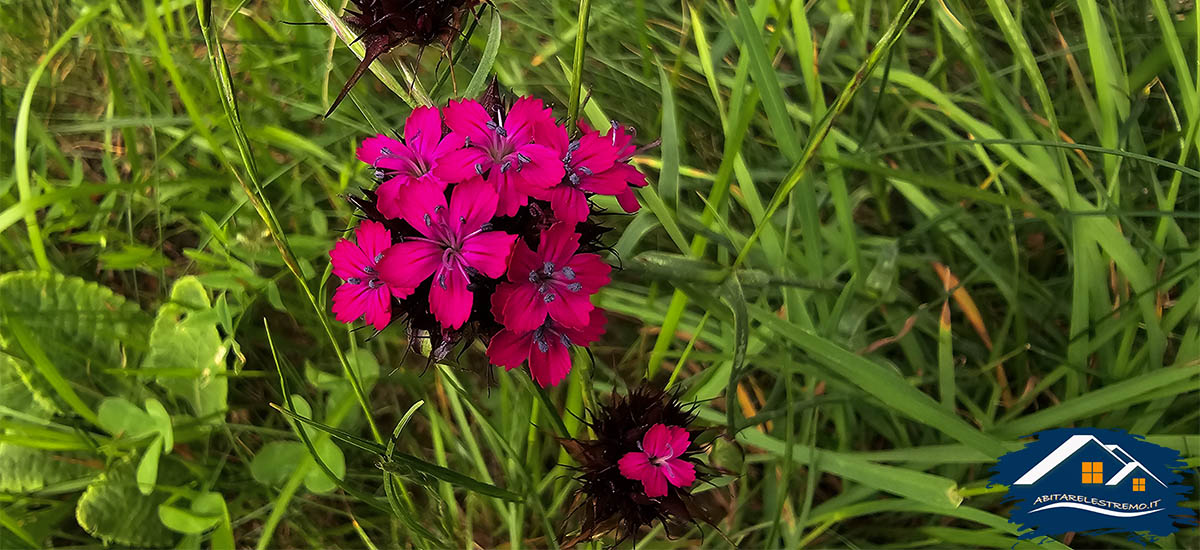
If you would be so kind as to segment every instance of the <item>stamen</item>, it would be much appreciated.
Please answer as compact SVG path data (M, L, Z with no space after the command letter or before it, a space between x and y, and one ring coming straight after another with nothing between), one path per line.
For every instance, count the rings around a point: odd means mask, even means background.
M471 145L469 136L464 136L464 147L470 147Z
M593 175L593 171L590 169L584 166L580 166L579 168L578 166L578 171L584 173L582 174L587 175L589 176Z
M573 152L579 149L581 145L581 144L580 140L574 140L569 144L568 148L568 152Z
M531 283L536 283L541 279L536 270L532 270L534 271L531 271L528 278Z
M383 258L383 253L380 253L376 255L374 259L374 263L379 263Z
M459 218L460 224L465 224L466 220L465 216L460 216Z
M345 281L348 283L354 285L358 285L362 282L361 278L355 277L351 277Z
M572 268L568 266L564 266L561 271L565 279L569 281L576 279L576 273Z
M543 270L546 276L552 275L555 269L553 262L546 261L543 266Z
M556 298L556 295L552 293L544 293L543 298L544 303L548 304L554 302Z
M444 290L447 289L445 273L443 272L438 274L437 281L438 285Z
M501 173L505 173L511 166L511 161L506 161L501 165L500 170Z
M381 152L381 156L389 156L393 154L391 150L389 148L385 147L381 147L380 152Z
M549 345L546 341L543 332L543 328L539 328L534 331L533 335L533 339L537 346L540 352L545 353L549 352Z
M423 220L425 224L428 228L432 226L432 222L431 217L428 213L424 213L426 214L423 214Z
M375 289L380 287L384 284L378 279L373 279L369 280L367 286L371 289Z
M578 186L581 182L580 176L573 171L569 173L568 178L569 182L574 186Z
M527 163L531 162L531 159L522 153L517 153L518 160L522 163Z
M567 285L567 289L572 292L578 292L582 290L582 284L578 282L574 282Z
M476 164L474 168L475 168L476 174L482 176L484 172L484 169L482 164Z
M370 274L374 274L375 273L375 269L373 267L369 266L363 266L362 270L366 273ZM379 259L374 262L378 263Z

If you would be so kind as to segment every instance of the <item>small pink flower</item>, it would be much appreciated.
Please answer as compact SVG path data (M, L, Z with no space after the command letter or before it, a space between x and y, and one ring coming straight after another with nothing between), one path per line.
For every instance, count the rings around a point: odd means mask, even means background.
M338 322L349 323L365 315L365 321L378 330L384 329L391 322L391 296L404 297L411 293L411 289L393 288L385 284L380 278L376 269L385 249L392 244L390 233L382 224L368 220L361 223L355 232L356 243L341 238L329 253L334 274L345 281L334 293L332 310Z
M378 177L387 178L377 189L379 212L390 218L401 217L399 204L408 200L406 196L411 189L420 186L428 186L442 192L448 183L434 174L434 170L444 158L462 145L462 139L451 134L443 138L443 129L440 111L432 107L418 107L412 111L404 126L404 143L381 134L365 140L357 152L358 159L376 168Z
M581 327L589 323L589 315L593 308L589 298L609 282L611 267L595 254L576 254L580 237L572 228L573 224L559 222L542 232L537 253L522 242L518 242L509 261L507 276L508 281L498 286L492 298L493 315L506 327L517 332L530 331L542 325L548 316L560 325L568 327Z
M606 318L602 310L596 308L591 310L588 324L581 328L568 328L557 323L552 319L546 319L543 324L530 331L515 331L507 327L492 337L487 350L487 354L491 363L512 370L528 362L532 378L540 387L555 386L563 380L572 367L569 348L572 344L585 346L599 339L604 333Z
M495 215L497 196L488 184L479 182L456 184L448 205L444 193L430 186L413 187L404 201L398 204L402 218L423 236L409 237L385 250L378 266L379 275L389 286L414 289L431 276L435 277L429 295L431 312L443 327L460 328L470 316L474 295L469 285L471 276L476 272L493 279L503 276L516 236L497 231L488 231L485 225Z
M540 190L554 186L564 177L564 168L560 159L560 152L547 145L557 140L565 141L565 129L556 125L551 111L543 107L542 101L531 97L519 98L505 116L496 114L496 121L478 102L468 99L449 102L444 110L446 124L457 138L463 140L465 147L448 155L435 172L443 180L453 182L485 177L495 188L499 196L498 211L500 215L511 216L526 204L530 195Z
M645 434L638 451L625 454L618 462L619 472L627 478L641 482L647 497L654 498L667 496L668 484L680 488L690 486L696 479L694 464L679 458L687 449L690 443L690 438L687 430L681 427L655 424Z
M563 161L566 167L566 177L553 187L535 192L533 197L549 201L557 219L568 222L580 222L585 220L589 212L586 193L616 196L622 208L628 212L635 212L640 208L630 186L641 187L647 184L645 176L628 162L637 150L631 144L634 133L614 122L610 134L603 135L582 125L584 132L581 138L567 144L565 140L555 144L559 150L565 151Z

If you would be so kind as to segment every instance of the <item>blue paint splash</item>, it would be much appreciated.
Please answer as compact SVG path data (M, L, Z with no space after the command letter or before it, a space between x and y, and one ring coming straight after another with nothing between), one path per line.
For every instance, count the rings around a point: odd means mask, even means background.
M1192 490L1177 471L1185 467L1177 451L1147 442L1144 438L1121 431L1090 428L1059 428L1033 434L1037 439L1021 449L1002 456L994 467L989 485L1000 484L1010 487L1005 501L1014 503L1009 522L1029 530L1019 535L1020 539L1035 539L1068 532L1094 535L1128 533L1131 539L1144 544L1176 532L1182 527L1197 524L1195 513L1179 505Z

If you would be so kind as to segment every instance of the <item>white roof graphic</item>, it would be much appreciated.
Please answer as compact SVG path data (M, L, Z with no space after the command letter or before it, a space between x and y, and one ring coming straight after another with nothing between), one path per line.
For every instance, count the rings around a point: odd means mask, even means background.
M1069 438L1016 481L1013 485L1030 485L1036 482L1064 461L1091 442L1095 442L1115 459L1123 465L1122 469L1105 484L1110 486L1118 484L1135 470L1140 469L1147 475L1165 487L1168 486L1124 450L1117 445L1106 445L1094 436L1081 434Z

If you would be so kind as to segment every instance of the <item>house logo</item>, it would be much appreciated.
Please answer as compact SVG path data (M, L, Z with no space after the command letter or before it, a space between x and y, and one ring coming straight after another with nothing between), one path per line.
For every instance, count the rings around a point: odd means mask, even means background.
M1021 539L1033 539L1070 532L1089 534L1127 533L1130 538L1145 543L1173 533L1182 527L1196 524L1195 513L1179 505L1192 490L1178 471L1185 467L1176 450L1160 446L1122 431L1085 428L1050 429L1033 435L1038 438L1021 449L1002 456L994 468L990 483L1008 485L1007 501L1014 504L1009 521L1027 530L1019 535Z

